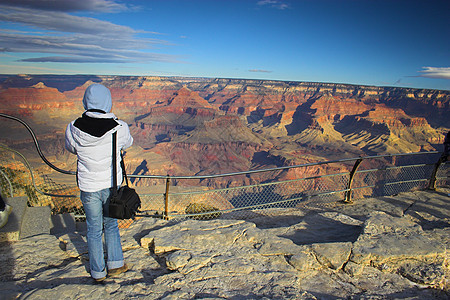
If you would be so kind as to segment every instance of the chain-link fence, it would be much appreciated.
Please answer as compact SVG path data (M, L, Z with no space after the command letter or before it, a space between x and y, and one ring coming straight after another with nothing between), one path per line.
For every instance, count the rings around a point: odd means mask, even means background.
M331 162L326 162L327 168L321 168L322 163L295 166L287 170L279 170L279 174L270 182L234 187L196 191L188 190L184 192L169 193L167 216L173 218L200 218L204 219L216 217L245 218L251 216L255 210L282 208L300 208L305 205L312 206L321 206L340 201L358 201L364 198L391 195L403 192L425 189L429 187L433 171L439 158L439 154L435 152L424 153L406 154L387 156L375 156L362 159L358 158ZM436 176L436 186L448 186L449 182L448 171L448 164L440 164ZM315 168L319 171L317 176L302 177L306 168ZM334 169L347 169L347 172L332 174L326 174L326 170L333 169L330 165L335 165ZM351 180L351 170L355 167L358 160L362 161ZM282 180L293 175L298 175L296 179ZM190 179L176 177L179 183ZM283 176L283 172L288 172L290 176ZM245 174L251 179L252 174ZM229 176L243 176L239 174ZM259 172L268 172L264 169Z
M69 186L65 184L57 183L51 176L55 174L43 162L39 168L32 167L30 163L23 154L17 151L4 146L0 144L0 186L3 195L11 197L24 196L28 196L28 206L50 206L54 214L69 212L73 212L79 214L84 214L81 202L78 197L79 191L76 186ZM70 176L73 180L75 176Z
M430 154L417 155L411 154L409 155L402 155L374 158L368 160L364 160L355 175L353 183L353 198L357 199L369 196L373 197L380 196L394 195L403 192L425 189L429 186L433 171L440 155ZM439 168L439 185L445 185L444 174L447 166L442 164ZM370 161L376 160L377 168L370 168Z
M296 209L306 206L323 206L339 201L360 201L367 197L373 197L397 194L403 192L438 187L449 187L449 163L440 159L440 152L427 152L354 158L269 169L207 176L176 176L130 175L130 183L137 189L142 201L141 216L147 216L178 220L187 218L208 219L220 217L225 218L247 218L257 211L278 211L282 209ZM50 206L53 214L71 213L79 220L84 220L84 210L80 200L74 172L64 170L64 167L71 169L77 168L72 156L72 162L59 150L64 148L62 140L51 138L52 143L42 143L59 163L59 167L52 165L44 156L31 127L21 119L1 114L5 118L23 124L17 126L22 130L3 132L8 137L0 141L0 186L2 194L6 196L27 196L29 206ZM23 125L33 137L28 141L23 132ZM132 220L119 221L122 228L132 224ZM30 150L35 145L37 151Z
M168 201L169 207L167 213L171 218L198 218L205 219L219 216L233 218L245 218L255 210L281 208L293 208L298 207L314 199L315 202L326 202L342 200L348 178L348 173L336 174L286 180L277 180L285 177L279 176L272 182L260 183L249 185L197 191L188 190L183 192L179 192L169 193L169 197ZM189 179L185 179L182 181L189 181Z
M132 175L130 182L136 182L136 178L152 180L152 186L136 187L142 201L142 216L159 217L169 219L183 219L187 218L208 219L220 217L245 219L254 215L255 211L300 208L306 205L319 206L339 201L363 201L364 198L397 194L401 192L425 189L429 187L433 174L436 174L436 187L449 186L449 166L446 162L436 165L440 154L436 152L428 152L349 159L311 164L212 176L170 176ZM75 176L68 174L70 184L57 183L54 177L59 174L42 164L39 168L32 168L24 156L14 150L1 146L0 151L0 186L3 194L9 196L28 196L28 206L50 206L54 214L71 213L81 221L85 216L79 196L79 191L75 185ZM126 227L131 224L132 220L120 221L120 227ZM326 174L331 170L342 170L334 174ZM249 183L235 186L237 182L245 182ZM432 172L437 166L437 172ZM265 178L263 183L260 178Z

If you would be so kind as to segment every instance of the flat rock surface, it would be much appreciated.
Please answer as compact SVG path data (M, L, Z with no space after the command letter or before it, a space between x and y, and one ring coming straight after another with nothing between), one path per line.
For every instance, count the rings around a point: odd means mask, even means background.
M361 199L351 204L338 203L316 207L304 207L300 209L279 209L266 212L256 211L252 218L241 220L230 219L169 221L147 218L136 220L129 228L120 230L125 259L132 269L117 278L108 278L101 284L95 283L89 276L85 232L43 234L12 242L0 244L0 299L133 299L137 298L152 299L333 299L340 298L363 299L449 299L450 273L448 249L450 242L450 198L446 189L434 192L426 191L411 192L389 197Z

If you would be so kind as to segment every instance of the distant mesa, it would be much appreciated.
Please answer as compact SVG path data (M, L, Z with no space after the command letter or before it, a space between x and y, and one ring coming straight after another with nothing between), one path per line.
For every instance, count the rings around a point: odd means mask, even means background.
M43 82L39 82L31 87L41 89L46 88L45 84Z

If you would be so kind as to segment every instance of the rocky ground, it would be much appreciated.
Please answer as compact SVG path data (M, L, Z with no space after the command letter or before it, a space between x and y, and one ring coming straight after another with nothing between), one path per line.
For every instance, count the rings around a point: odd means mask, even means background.
M448 299L450 295L450 271L448 251L450 244L450 190L441 189L435 192L421 191L406 193L395 196L360 200L352 204L337 203L319 208L307 207L300 210L274 210L255 213L247 220L219 219L206 221L190 220L176 222L150 218L139 219L130 228L121 230L125 259L133 268L118 278L107 278L103 284L97 284L89 277L85 232L68 233L61 235L39 235L11 243L3 243L0 247L0 299L132 299L136 298L153 299L334 299L338 298L363 299Z

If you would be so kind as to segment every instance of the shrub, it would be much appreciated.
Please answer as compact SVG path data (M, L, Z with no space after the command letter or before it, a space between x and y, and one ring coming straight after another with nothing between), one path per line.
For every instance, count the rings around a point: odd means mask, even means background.
M189 216L189 217L193 219L200 220L208 220L220 217L221 213L218 208L215 207L207 204L201 203L191 203L186 207L185 212L187 214L197 214L199 215ZM208 212L213 212L211 213L206 213Z

